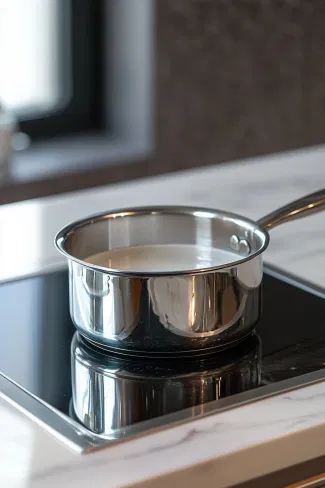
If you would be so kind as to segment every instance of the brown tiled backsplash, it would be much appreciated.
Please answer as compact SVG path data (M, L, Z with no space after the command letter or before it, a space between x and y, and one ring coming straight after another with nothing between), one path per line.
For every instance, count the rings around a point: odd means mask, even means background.
M157 0L157 58L159 161L170 168L181 161L181 166L203 165L261 154L276 152L325 142L325 0Z

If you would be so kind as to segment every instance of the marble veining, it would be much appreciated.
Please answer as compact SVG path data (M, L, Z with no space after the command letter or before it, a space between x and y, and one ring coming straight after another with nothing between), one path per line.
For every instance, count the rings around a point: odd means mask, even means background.
M121 443L82 457L71 451L33 422L4 402L0 400L0 486L19 488L68 487L88 488L90 480L97 488L121 487L184 469L184 475L191 472L189 482L199 477L210 487L215 466L219 467L218 476L213 479L213 486L221 488L267 470L275 463L283 467L308 457L325 454L324 442L318 441L318 432L325 430L325 383L321 382L307 387L199 419L168 429ZM53 246L54 236L58 229L72 220L94 213L114 208L154 204L186 204L228 209L255 219L299 196L318 189L325 184L325 147L318 147L310 151L301 151L191 171L65 195L0 207L0 233L11 238L0 239L0 281L48 270L67 265ZM294 274L302 277L321 287L325 287L325 224L325 214L321 213L303 220L284 225L272 231L270 248L266 253L267 261ZM264 456L257 464L254 456L247 460L246 451L260 445L268 453L274 445L278 446L271 456ZM224 468L236 455L236 470ZM199 466L208 460L213 464L205 471ZM300 442L290 440L292 435L299 435ZM280 448L288 442L291 448ZM312 438L308 445L303 441Z
M303 428L309 428L325 421L325 415L323 406L325 397L325 384L321 383L249 405L243 406L198 420L155 434L127 442L82 459L79 458L67 465L59 466L45 470L40 469L32 477L36 488L46 483L47 486L54 486L69 480L78 481L78 486L86 488L88 479L99 475L100 471L110 473L105 486L121 486L139 481L144 474L148 477L163 473L167 464L170 471L179 469L219 456L228 454L233 450L243 449L252 443L258 443L280 436L284 436ZM129 469L122 470L126 462ZM308 401L308 412L305 410Z
M281 205L322 187L325 183L324 147L320 146L311 151L304 150L202 169L197 169L170 175L152 178L73 193L59 197L52 197L0 207L0 224L3 234L12 238L0 240L0 281L66 264L64 260L53 246L54 237L59 228L76 219L95 213L116 208L156 204L170 204L193 205L223 209L241 214L254 219L261 217ZM321 213L277 228L271 231L271 244L265 255L266 260L294 274L301 274L305 279L321 286L325 284L323 269L325 262L325 255L321 255L325 240L325 214ZM23 249L20 240L22 234L29 235ZM310 259L317 254L317 258L312 265ZM15 259L7 259L11 254L15 254ZM20 225L14 225L18 221Z

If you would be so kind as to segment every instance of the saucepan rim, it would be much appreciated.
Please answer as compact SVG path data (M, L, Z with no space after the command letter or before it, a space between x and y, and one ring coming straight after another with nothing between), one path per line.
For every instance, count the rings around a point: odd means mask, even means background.
M55 236L55 246L67 259L77 263L85 268L105 274L134 278L143 278L173 276L192 276L217 272L221 270L234 268L251 260L264 252L268 247L270 240L268 231L259 226L257 222L238 214L220 209L214 209L206 207L171 205L161 205L157 206L144 206L119 208L93 214L81 219L79 219L63 227ZM114 268L109 268L89 263L73 255L66 250L65 244L70 234L76 231L82 227L92 225L101 220L118 217L137 215L151 215L159 213L172 213L182 215L192 215L195 217L207 217L209 213L212 218L217 218L224 217L228 219L235 220L249 228L253 229L255 233L259 234L263 243L259 249L246 256L239 256L238 260L216 266L184 270L158 271L136 271Z

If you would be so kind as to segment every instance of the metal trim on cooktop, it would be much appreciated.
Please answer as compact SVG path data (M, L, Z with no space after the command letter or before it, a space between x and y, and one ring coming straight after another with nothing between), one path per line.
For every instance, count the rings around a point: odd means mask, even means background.
M16 408L22 412L71 448L80 453L87 453L102 447L116 444L132 438L167 429L186 423L192 420L204 417L277 395L282 393L323 382L325 378L325 370L320 370L273 384L264 386L223 399L210 402L193 408L189 408L170 414L136 424L129 427L117 430L113 433L118 439L104 437L93 434L69 417L63 414L20 386L5 375L0 372L0 398ZM282 271L270 265L265 265L265 271L270 275L320 297L325 298L325 291L320 288Z

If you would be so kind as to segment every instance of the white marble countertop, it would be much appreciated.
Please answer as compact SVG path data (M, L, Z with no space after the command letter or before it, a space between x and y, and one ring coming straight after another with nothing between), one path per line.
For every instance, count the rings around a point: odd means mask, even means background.
M87 487L91 481L98 488L119 487L141 482L141 486L156 487L185 482L188 488L203 482L205 486L224 487L269 471L324 454L325 411L324 406L325 384L323 382L204 418L106 448L93 454L81 456L70 450L36 424L4 401L0 401L0 486L29 488L67 486ZM312 149L190 171L53 197L0 207L0 281L65 266L65 262L54 248L53 242L56 231L66 223L86 215L114 208L151 204L185 204L221 208L239 213L252 218L258 218L281 205L325 186L325 146ZM267 261L325 289L325 214L323 213L272 230L270 246L266 253Z

